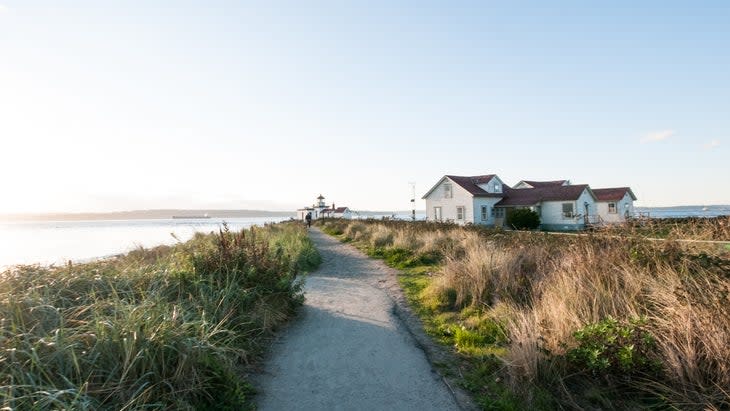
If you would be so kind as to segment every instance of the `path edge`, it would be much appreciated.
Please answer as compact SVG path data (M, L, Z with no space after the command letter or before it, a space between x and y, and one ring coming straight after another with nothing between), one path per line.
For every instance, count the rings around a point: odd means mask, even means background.
M387 269L388 273L386 281L379 280L374 286L383 290L393 303L392 311L394 316L402 322L407 332L411 335L417 346L425 355L433 372L438 374L444 384L451 393L457 404L464 411L475 411L480 410L469 393L458 385L458 380L442 373L435 363L439 362L453 364L458 364L459 360L456 355L446 347L437 343L425 332L421 319L412 310L403 290L398 281L397 275L402 273L400 271L387 265L381 260L370 257L352 245L342 242L337 238L326 233L318 228L312 227L322 234L331 238L346 246L351 247L368 259L379 262Z

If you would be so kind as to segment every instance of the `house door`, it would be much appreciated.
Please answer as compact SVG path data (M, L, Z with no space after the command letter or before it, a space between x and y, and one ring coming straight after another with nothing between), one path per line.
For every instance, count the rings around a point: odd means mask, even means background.
M585 212L584 216L584 221L587 226L588 225L590 224L589 211L589 205L586 201L584 204Z
M442 208L440 207L434 207L434 221L442 221Z

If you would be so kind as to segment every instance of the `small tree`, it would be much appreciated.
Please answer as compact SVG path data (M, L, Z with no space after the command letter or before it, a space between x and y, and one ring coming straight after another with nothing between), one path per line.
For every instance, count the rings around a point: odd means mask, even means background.
M540 226L540 217L535 211L526 208L524 209L516 209L508 213L506 221L507 225L517 230L526 230L535 229Z

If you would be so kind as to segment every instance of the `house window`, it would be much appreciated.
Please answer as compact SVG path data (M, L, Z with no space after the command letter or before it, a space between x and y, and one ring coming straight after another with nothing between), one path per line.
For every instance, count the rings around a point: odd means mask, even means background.
M484 205L482 205L481 208L481 220L483 221L487 221L488 219L488 206Z
M562 212L563 218L571 218L574 216L573 203L563 203L562 206Z
M612 202L610 203L608 203L608 212L612 214L616 214L617 212L617 208L616 203Z
M449 183L445 184L444 183L443 189L444 187L444 198L452 198L453 194L452 192L452 188L451 184L447 184Z
M495 183L494 188L494 192L496 193L500 193L502 192L502 188L500 184L499 183Z
M457 220L464 220L464 216L465 208L462 206L458 206L457 208L456 206Z
M504 208L498 208L494 207L496 208L492 208L492 215L496 218L503 218L504 216Z
M434 207L434 221L441 221L442 219L442 211L441 207Z

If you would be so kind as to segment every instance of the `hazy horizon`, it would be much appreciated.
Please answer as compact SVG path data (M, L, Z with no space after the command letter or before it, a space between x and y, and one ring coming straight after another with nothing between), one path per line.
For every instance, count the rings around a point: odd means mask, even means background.
M152 209L220 209L297 210L322 193L328 202L358 210L406 210L410 208L411 182L416 182L417 209L426 208L420 197L444 175L498 174L505 182L566 179L596 187L630 186L643 207L730 204L728 131L730 127L730 53L730 3L718 1L696 3L619 1L604 5L563 1L544 3L421 2L416 5L377 1L362 5L313 1L309 3L213 0L204 4L171 1L103 3L75 0L0 0L0 134L3 151L0 213L62 213Z
M0 218L12 218L26 216L36 217L57 216L80 216L84 215L97 216L102 216L132 214L145 214L156 215L164 212L172 216L176 213L180 213L184 215L194 215L196 216L211 212L222 214L229 213L233 214L238 213L246 214L248 216L266 215L268 212L270 216L285 215L296 215L296 210L226 209L215 209L211 208L193 209L173 208L171 209L144 209L101 211L73 212L48 212L18 213L0 213ZM646 207L647 206L637 206L637 209L671 209L694 208L708 207L709 208L730 208L730 204L694 204L690 205L673 205ZM412 210L404 209L382 210L364 210L352 209L360 213L373 213L377 214L398 213L411 213ZM416 213L426 213L426 209L415 209Z

